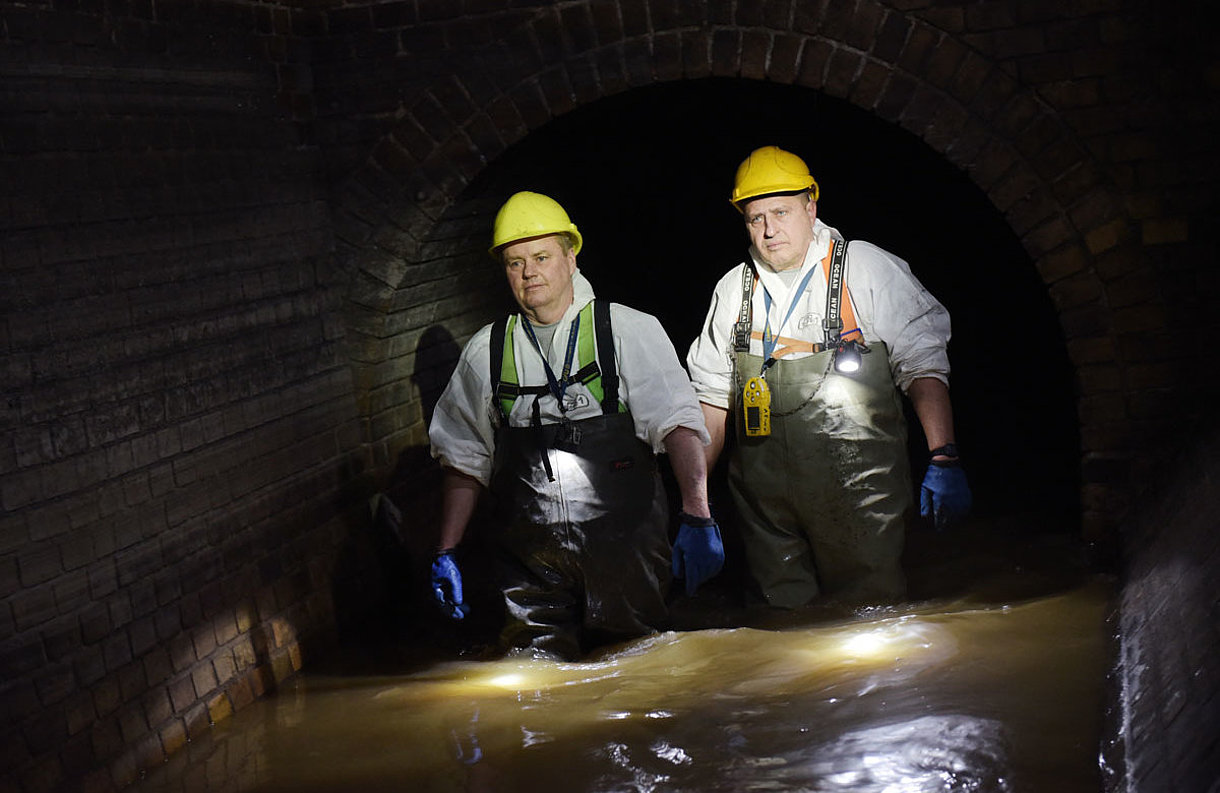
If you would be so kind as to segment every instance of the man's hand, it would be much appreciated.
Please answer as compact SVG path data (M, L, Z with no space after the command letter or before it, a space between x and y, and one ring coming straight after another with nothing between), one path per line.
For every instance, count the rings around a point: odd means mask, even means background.
M966 516L970 511L972 504L972 496L965 472L956 461L948 462L929 462L921 487L921 515L926 518L932 518L937 531L943 530Z
M680 516L681 525L672 552L672 570L675 577L685 579L686 594L693 595L700 585L721 571L724 560L724 549L718 525L713 518L694 517L683 512Z
M434 598L444 614L452 620L461 620L471 612L469 606L463 603L462 579L451 548L437 553L431 565L431 583Z

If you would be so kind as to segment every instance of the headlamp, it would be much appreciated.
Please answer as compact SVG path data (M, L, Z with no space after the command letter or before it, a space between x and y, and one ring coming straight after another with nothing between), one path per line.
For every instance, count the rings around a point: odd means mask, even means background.
M862 362L861 354L862 350L861 345L855 340L840 341L835 351L834 362L835 371L842 374L855 374L860 369Z

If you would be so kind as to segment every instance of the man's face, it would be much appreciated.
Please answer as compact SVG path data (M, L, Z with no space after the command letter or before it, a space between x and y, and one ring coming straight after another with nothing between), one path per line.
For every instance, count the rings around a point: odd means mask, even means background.
M501 253L510 287L524 314L533 322L548 324L558 321L573 300L572 277L576 269L576 258L573 252L565 248L558 236L551 236L518 242L505 247Z
M796 195L763 197L748 202L744 208L744 216L749 236L762 261L777 271L799 267L813 238L813 224L816 217L816 204L809 200L807 192Z

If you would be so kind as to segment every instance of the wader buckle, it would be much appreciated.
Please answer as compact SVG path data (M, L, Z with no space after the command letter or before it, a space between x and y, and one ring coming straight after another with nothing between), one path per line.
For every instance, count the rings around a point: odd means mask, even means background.
M581 443L582 435L582 430L572 422L565 417L559 424L552 446L557 449L571 453L576 452Z

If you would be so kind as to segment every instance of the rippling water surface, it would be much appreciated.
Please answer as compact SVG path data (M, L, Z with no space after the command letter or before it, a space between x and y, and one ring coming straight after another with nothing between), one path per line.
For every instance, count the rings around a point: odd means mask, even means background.
M1060 544L990 546L950 557L944 538L913 560L912 591L939 593L901 607L850 612L704 614L705 627L653 636L574 664L505 659L445 661L408 674L350 675L307 673L275 696L241 711L141 783L138 790L319 791L815 791L827 793L927 793L947 791L1070 793L1100 790L1098 755L1107 652L1106 623L1112 587L1107 579L1063 565L1070 551Z

